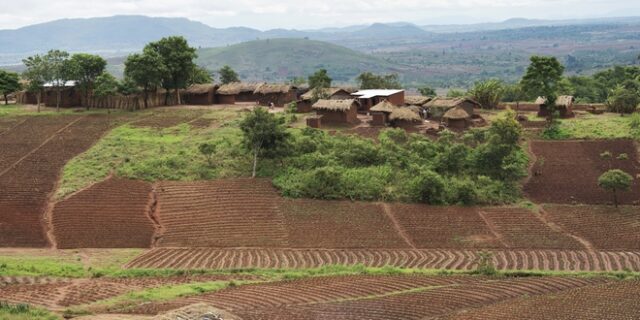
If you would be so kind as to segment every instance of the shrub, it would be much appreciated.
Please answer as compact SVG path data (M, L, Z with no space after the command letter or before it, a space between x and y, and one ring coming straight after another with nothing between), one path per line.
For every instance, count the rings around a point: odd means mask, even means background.
M431 170L425 169L420 172L410 183L411 188L412 200L429 204L443 204L446 202L445 185L443 178L439 175Z

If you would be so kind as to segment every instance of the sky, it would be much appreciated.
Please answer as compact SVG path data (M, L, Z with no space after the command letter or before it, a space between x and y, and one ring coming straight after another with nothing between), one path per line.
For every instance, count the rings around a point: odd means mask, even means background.
M632 16L640 16L640 1L636 0L392 0L316 0L312 1L294 0L109 0L0 0L0 29L13 29L33 24L66 18L83 18L130 14L166 17L184 17L205 23L213 27L245 26L263 30L276 28L299 29L307 29L329 27L339 27L380 22L392 22L405 21L422 25L431 24L463 24L483 22L495 22L517 17L537 19L563 19Z

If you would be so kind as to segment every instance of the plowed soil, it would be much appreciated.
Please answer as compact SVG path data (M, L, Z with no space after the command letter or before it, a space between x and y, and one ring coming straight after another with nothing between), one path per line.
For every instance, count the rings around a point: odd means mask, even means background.
M225 249L199 248L160 248L151 250L137 257L127 264L128 268L210 269L221 269L273 268L280 269L313 268L334 265L362 265L370 267L379 267L390 266L403 268L430 269L476 270L479 251L462 250L363 249L334 250L326 249ZM640 271L640 251L599 252L572 250L491 250L495 267L500 270L536 270L559 271L618 271L629 270Z
M58 248L64 249L71 248L147 248L151 246L154 233L154 225L149 215L152 188L150 184L143 182L114 178L110 178L78 193L67 199L56 204L52 214L53 232Z
M637 151L632 140L599 140L595 141L531 141L531 149L537 159L532 172L540 172L540 175L534 175L525 186L525 191L533 201L543 203L559 203L570 204L574 203L593 204L608 204L613 202L612 193L601 189L597 184L599 176L611 168L620 169L635 177L640 173ZM640 200L640 183L639 179L635 179L631 191L619 192L619 200L624 204L637 204ZM614 157L610 160L603 159L600 155L606 151L610 152ZM621 160L615 159L621 154L627 154L629 160ZM544 159L542 166L540 159Z
M627 206L616 209L610 206L580 206L558 205L545 206L545 210L548 214L548 219L561 226L566 230L581 237L588 239L597 249L610 250L626 249L633 250L640 250L640 209L636 206Z
M394 228L391 221L386 217L381 205L370 203L359 203L344 201L293 200L283 200L282 210L285 217L289 238L290 247L301 248L409 248Z
M157 246L174 247L186 246L195 247L287 247L287 233L279 206L280 197L268 179L233 179L191 183L167 182L160 185L158 189L158 209L160 221L165 231Z
M480 320L510 320L514 319L531 320L567 320L580 319L605 320L638 319L640 312L640 304L638 300L640 293L640 281L635 280L631 281L622 281L574 289L553 294L522 298L485 307L466 313L451 316L446 319L459 320L469 319Z
M243 319L419 319L449 314L453 311L479 307L519 297L543 295L601 283L606 280L599 279L541 278L528 278L497 280L478 277L453 276L449 277L393 276L347 276L345 277L324 277L264 284L248 285L194 297L179 299L169 303L146 304L135 309L136 313L154 314L170 308L198 303L206 303L218 308L229 311Z
M112 125L112 118L103 116L69 117L58 116L42 118L42 125L47 126L49 121L57 124L52 127L43 131L49 134L41 134L36 123L32 123L15 139L22 139L28 147L22 147L24 154L17 156L11 156L16 162L0 174L0 213L0 247L43 247L49 245L45 230L44 214L48 205L49 194L53 191L61 170L68 160L85 151L103 135ZM20 147L3 146L0 150L12 149L14 153ZM0 143L6 143L5 135ZM14 133L16 128L9 133Z

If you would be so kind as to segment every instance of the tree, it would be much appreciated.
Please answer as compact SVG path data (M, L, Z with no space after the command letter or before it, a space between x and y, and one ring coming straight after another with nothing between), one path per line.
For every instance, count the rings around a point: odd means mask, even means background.
M50 50L43 58L51 73L49 81L56 93L56 111L59 111L61 99L61 91L66 85L68 81L74 79L75 66L69 62L69 52L58 50Z
M220 80L222 84L227 84L235 82L239 82L239 78L237 73L229 66L225 64L218 72L220 75Z
M503 85L503 90L502 101L505 102L517 102L521 101L525 99L525 95L520 84L516 83L517 84L511 84Z
M127 77L126 76L123 80L118 83L117 88L117 92L122 95L127 96L128 96L139 93L140 91L139 87L136 84L131 78Z
M496 109L501 101L504 90L503 83L499 80L493 79L481 81L475 83L473 87L469 90L468 94L476 100L483 108L488 109Z
M447 93L447 95L446 96L450 98L457 98L465 96L465 94L462 90L454 89L450 89Z
M194 59L197 58L196 49L189 46L187 40L181 36L170 36L162 39L156 42L152 42L146 45L143 51L145 53L155 52L160 58L164 73L162 75L162 85L167 91L165 98L165 105L168 101L168 90L174 89L177 100L177 104L181 104L179 89L185 89L194 70Z
M360 89L401 89L402 87L399 81L399 76L396 74L380 75L376 75L370 72L366 72L359 75L356 79L359 84Z
M276 118L273 114L269 113L265 108L258 107L245 116L241 122L240 127L243 133L243 144L249 150L253 156L253 164L252 177L256 177L258 158L262 156L269 157L274 157L281 153L287 141L289 135L286 131L281 118Z
M118 86L119 84L117 79L112 75L106 72L104 72L96 77L93 84L94 88L94 95L98 97L103 97L112 96L118 93Z
M562 85L562 75L564 71L564 67L560 63L555 57L533 56L530 59L531 62L526 71L521 81L521 85L530 100L532 100L539 96L545 97L547 101L547 107L552 118L555 113L555 102Z
M613 169L606 172L601 175L598 180L598 185L602 188L608 191L612 191L614 200L614 204L616 208L618 207L617 190L626 191L630 190L633 181L633 177L627 173L621 170L617 169Z
M20 90L21 86L19 80L19 76L17 73L4 71L5 70L0 70L0 92L3 96L5 101L5 105L9 104L8 103L8 95L19 90Z
M28 81L27 91L35 93L37 102L37 112L40 112L40 106L42 98L43 85L52 79L50 67L41 55L35 55L22 60L26 68L22 77Z
M308 78L309 87L312 89L321 88L327 88L331 87L332 82L332 78L330 78L326 69L320 69L310 76Z
M142 54L135 54L129 55L125 61L125 69L124 73L126 78L130 79L136 85L143 89L144 108L148 108L148 90L157 88L160 84L162 80L162 77L166 72L161 58L157 52L149 50L145 50Z
M622 85L617 85L611 92L607 100L607 104L609 111L614 112L620 113L622 115L626 113L633 113L636 109L640 102L640 93L632 88L626 87Z
M107 64L106 60L97 55L80 53L76 54L73 54L69 60L69 64L72 68L71 72L77 81L79 86L84 92L84 101L87 109L89 108L88 101L89 93L93 88L97 77L103 74Z
M194 65L188 83L189 85L198 84L205 84L212 83L213 79L211 73L205 68L200 66Z
M210 143L203 143L199 145L198 149L199 151L207 160L208 165L211 167L213 166L213 157L215 154L217 149L217 145Z
M429 96L432 97L437 95L436 91L433 88L424 86L426 87L419 88L418 91L421 95L425 96Z

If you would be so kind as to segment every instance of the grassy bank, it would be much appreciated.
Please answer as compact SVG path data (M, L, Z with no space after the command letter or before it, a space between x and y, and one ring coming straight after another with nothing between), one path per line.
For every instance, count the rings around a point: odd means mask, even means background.
M560 130L557 139L616 139L627 138L640 140L640 127L633 128L631 124L635 121L640 121L640 114L620 116L619 114L609 113L601 115L595 115L587 114L577 118L561 120Z

